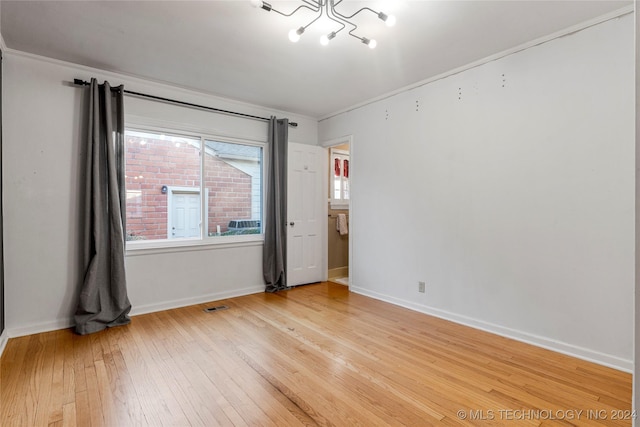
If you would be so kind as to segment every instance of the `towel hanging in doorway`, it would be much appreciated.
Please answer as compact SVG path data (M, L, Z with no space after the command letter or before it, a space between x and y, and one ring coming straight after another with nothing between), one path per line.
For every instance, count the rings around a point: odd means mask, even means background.
M347 235L348 233L348 223L346 214L339 214L337 215L336 226L337 230L340 234L341 235Z

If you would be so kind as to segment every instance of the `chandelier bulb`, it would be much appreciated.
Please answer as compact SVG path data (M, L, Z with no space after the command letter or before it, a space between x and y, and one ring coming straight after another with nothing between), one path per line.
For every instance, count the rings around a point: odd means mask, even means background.
M329 44L330 40L331 40L335 37L337 33L335 31L325 35L321 36L320 41L321 45L325 46Z
M304 27L299 27L301 28L289 30L290 31L288 35L290 41L295 43L299 41L300 37L304 32L305 31Z
M269 12L272 10L272 6L268 3L262 0L251 0L251 5L256 8L261 8L266 11Z
M396 17L393 15L389 15L386 20L385 22L386 26L391 27L393 27L396 23Z
M396 17L393 15L388 15L382 12L381 12L379 13L378 14L378 18L382 20L389 27L393 27L396 23Z
M363 37L362 39L361 37L361 42L368 46L370 49L374 49L377 45L377 41L374 39L369 39L365 37Z

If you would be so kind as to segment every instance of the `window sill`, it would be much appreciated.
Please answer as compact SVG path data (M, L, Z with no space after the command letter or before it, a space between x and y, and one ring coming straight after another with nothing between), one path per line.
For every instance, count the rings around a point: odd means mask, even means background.
M198 239L191 239L155 241L130 241L126 243L126 257L135 256L170 253L221 249L225 249L241 247L262 246L264 241L264 235L247 235L245 236L220 236L212 238Z

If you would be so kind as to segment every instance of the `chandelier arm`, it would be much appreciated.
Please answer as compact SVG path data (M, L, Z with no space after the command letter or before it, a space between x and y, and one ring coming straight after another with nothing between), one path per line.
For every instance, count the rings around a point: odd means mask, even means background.
M363 42L363 38L352 33L358 29L358 25L346 19L343 15L337 13L333 7L334 5L332 0L329 0L329 5L328 3L327 9L331 11L331 13L327 13L328 16L335 21L340 23L344 26L341 30L345 28L347 23L353 27L348 33L351 36Z
M368 10L372 12L377 15L380 13L368 7L364 7L360 9L351 15L350 16L346 16L341 14L337 11L335 9L335 4L332 4L332 9L334 13L345 19L350 19L352 18L361 12L365 10Z
M340 30L336 31L336 34L346 28L346 24L348 24L354 27L351 31L354 31L357 27L357 25L344 19L343 19L335 14L335 11L332 6L333 6L333 1L329 0L326 6L327 12L327 17L335 22L339 23L342 26Z
M337 34L341 31L346 28L346 25L342 22L338 20L333 18L334 17L329 16L329 19L334 20L332 21L336 22L342 26L339 30L333 32L336 34Z
M299 10L303 8L309 9L313 11L314 12L318 12L319 9L313 9L312 7L305 5L301 5L289 14L284 13L273 8L271 10L283 16L289 17L293 15Z
M348 32L349 35L361 41L363 41L364 38L356 35L352 33L357 29L357 27L356 25L353 29Z
M317 1L309 0L301 0L302 2L307 4L314 8L314 11L317 11L321 6L322 8L322 0Z
M307 28L319 19L322 15L321 9L320 12L317 17L310 22L306 25L301 28L304 28L306 31L306 27Z

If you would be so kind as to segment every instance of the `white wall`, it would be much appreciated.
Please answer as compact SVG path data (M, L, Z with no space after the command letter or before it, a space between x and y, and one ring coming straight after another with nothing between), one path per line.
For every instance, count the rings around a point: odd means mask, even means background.
M354 241L350 272L354 291L627 370L632 370L634 306L634 79L633 16L627 15L324 120L319 123L319 141L353 134L351 237ZM419 280L427 281L426 295L417 292Z
M8 333L12 336L69 326L74 312L78 284L82 275L76 262L79 250L77 230L79 193L82 187L78 168L83 132L82 119L87 90L67 85L75 78L88 79L93 76L114 84L124 83L127 89L262 116L288 117L299 124L297 129L290 128L290 141L317 144L317 121L308 118L235 102L125 76L95 70L9 51L4 60L4 139L5 267L6 317ZM209 247L180 252L151 251L128 256L126 261L132 314L263 290L261 270L262 245L253 243L232 247ZM160 123L170 127L188 127L215 135L230 136L265 141L267 132L266 123L238 118L127 97L125 106L128 121Z

